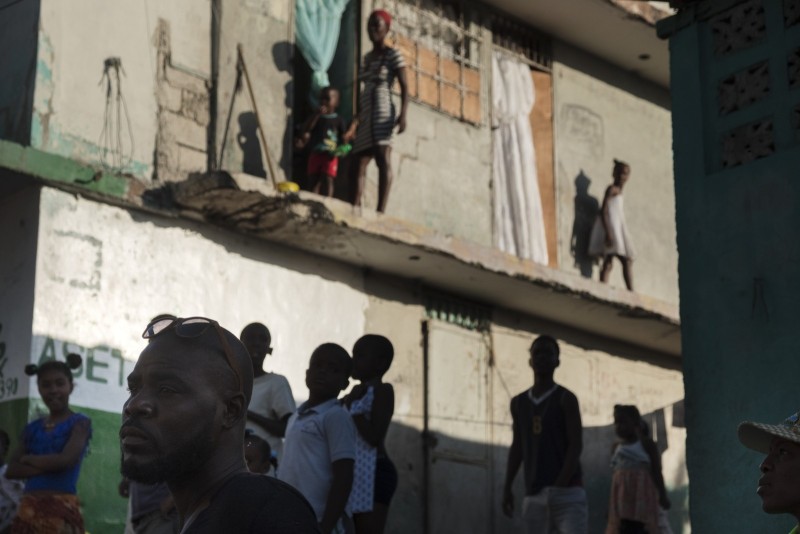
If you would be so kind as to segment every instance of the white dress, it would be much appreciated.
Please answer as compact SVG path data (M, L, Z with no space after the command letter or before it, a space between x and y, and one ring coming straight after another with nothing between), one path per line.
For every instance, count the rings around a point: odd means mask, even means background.
M602 257L612 255L621 256L631 259L635 257L634 247L627 228L623 205L623 197L621 193L613 196L609 196L607 200L608 220L609 229L613 242L611 246L606 246L605 239L606 235L602 219L603 215L602 210L595 222L591 233L589 245L589 255Z

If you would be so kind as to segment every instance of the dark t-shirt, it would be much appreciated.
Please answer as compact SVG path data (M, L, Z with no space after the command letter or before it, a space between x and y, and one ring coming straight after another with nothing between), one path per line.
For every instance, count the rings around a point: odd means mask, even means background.
M183 534L249 533L254 534L319 534L318 523L311 507L301 494L289 485L271 477L249 473L243 473L234 476L217 492L209 506L198 515Z
M555 390L543 401L537 405L531 400L528 389L511 400L511 412L515 439L519 439L522 447L526 495L535 495L545 487L552 486L558 477L565 462L569 442L564 411L562 405L564 395L570 392L558 385ZM573 486L582 486L580 465L579 463L568 485Z
M309 145L312 151L317 152L329 153L336 149L337 146L342 143L345 131L345 123L343 119L336 114L330 114L320 116L310 134Z

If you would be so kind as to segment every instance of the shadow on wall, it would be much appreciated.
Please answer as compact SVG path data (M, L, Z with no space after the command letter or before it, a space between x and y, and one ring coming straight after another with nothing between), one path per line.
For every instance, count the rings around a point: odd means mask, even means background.
M289 115L285 114L283 116L274 118L262 117L263 121L279 120L284 122L284 128L282 138L282 148L279 153L281 158L274 163L284 171L287 180L291 179L293 124L292 126L293 117ZM274 44L272 48L272 52L274 64L279 72L287 72L292 76L294 71L293 64L294 45L287 41L282 41ZM293 77L284 85L284 102L283 109L288 110L292 110L293 106Z
M266 178L267 174L263 162L263 156L258 135L258 126L256 116L254 112L249 111L239 114L238 119L239 131L236 138L239 146L242 152L242 171L250 175L259 177Z
M493 534L524 531L520 518L523 492L522 468L515 479L515 516L511 520L504 516L500 507L508 452L508 447L467 441L440 434L424 439L421 430L393 421L386 440L387 451L398 469L399 485L391 506L386 533L393 534L408 532L435 532L443 534L471 531ZM581 460L589 504L589 534L601 534L605 532L611 480L610 455L616 438L613 425L584 428L584 449ZM683 400L676 404L642 415L654 431L654 438L662 453L671 446L667 438L665 411L672 409L674 423L680 424ZM687 486L668 488L672 507L668 514L674 534L682 534L689 523ZM493 434L511 431L506 425L495 424ZM424 527L426 515L433 529ZM460 522L474 527L460 530ZM468 456L471 461L461 461Z
M592 278L595 259L588 254L589 244L592 228L600 210L600 205L597 198L588 193L591 184L591 180L582 169L574 181L576 192L574 199L574 219L570 244L571 254L575 261L574 265L579 269L581 276L588 278Z

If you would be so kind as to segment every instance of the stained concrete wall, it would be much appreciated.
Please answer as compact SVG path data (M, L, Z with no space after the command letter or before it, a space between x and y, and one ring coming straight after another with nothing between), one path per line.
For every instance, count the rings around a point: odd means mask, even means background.
M34 147L89 163L114 162L106 147L116 147L116 137L121 138L122 154L130 159L119 169L141 177L149 177L152 171L158 123L157 116L156 86L158 74L156 32L160 19L168 21L171 29L171 62L201 76L208 76L210 69L209 33L198 28L210 28L210 1L138 2L92 0L74 5L57 2L42 2L38 33L38 46L31 143ZM107 106L107 82L103 79L104 61L110 57L120 57L123 69L121 91L126 107L119 106L121 119L117 125L116 84L113 89L110 106ZM109 133L111 141L103 139L107 108L113 121Z
M581 460L589 501L590 533L603 533L607 516L611 472L609 463L612 446L616 439L613 426L613 405L618 404L635 404L654 429L657 442L662 454L664 478L673 504L669 517L674 532L689 533L686 465L684 460L686 432L682 422L683 386L679 360L650 353L543 322L500 311L495 316L496 325L493 329L493 383L492 416L496 429L494 468L497 473L495 492L498 502L502 497L502 486L508 447L511 442L509 403L513 396L531 387L534 378L528 363L530 343L538 335L546 333L559 339L561 351L561 364L555 375L556 381L575 393L580 404L583 427L583 451ZM496 522L496 532L509 532L512 528L523 529L518 517L512 522L499 513ZM521 472L516 479L515 494L519 502L524 492ZM678 412L679 418L673 418L673 412Z
M489 90L491 71L490 36L484 28L476 28L484 32L479 61L481 65L481 104L483 119L479 125L473 125L410 99L407 114L407 130L394 136L391 157L394 179L386 212L391 215L428 226L446 235L452 235L484 245L492 246L492 137L488 122ZM363 201L364 209L374 209L377 204L377 168L372 162L368 169ZM361 55L365 54L372 48L366 30L367 19L373 8L374 1L363 0L361 12ZM393 96L398 114L400 102L399 95Z
M91 1L74 7L44 1L38 23L38 54L34 46L32 61L36 65L33 111L29 121L32 146L92 164L102 164L146 180L173 181L183 179L188 172L206 170L210 127L216 136L214 162L222 162L224 168L265 177L268 166L256 133L255 109L246 90L234 96L237 44L242 44L257 106L278 182L283 180L290 166L292 29L291 24L292 3L248 0L220 3L219 75L215 114L210 102L212 78L212 1L142 2L133 4L116 0L111 2ZM105 58L120 57L122 65L121 94L125 104L117 100L116 79L112 70L112 95L107 102L107 79L103 77ZM23 63L5 79L20 81L14 89L34 86L22 83ZM13 93L0 100L17 102L24 96ZM230 126L223 151L225 128Z
M424 299L425 290L417 285L378 274L369 274L365 279L365 290L370 297L364 330L383 333L392 339L396 351L395 360L385 379L395 386L396 400L395 416L387 441L387 449L400 471L400 486L390 511L388 532L424 532L426 507L429 515L458 513L459 506L483 508L491 517L489 524L497 533L523 530L518 513L513 521L504 517L500 509L508 450L511 440L510 399L531 386L533 378L528 362L529 345L537 335L548 333L560 338L563 364L556 374L557 381L577 394L580 402L584 428L584 451L582 457L584 480L589 495L590 533L605 532L611 474L609 464L611 448L616 439L613 428L613 405L618 404L636 404L653 429L664 463L663 472L673 506L669 516L674 533L688 533L688 480L685 463L685 430L683 420L683 385L679 359L656 354L500 309L495 309L491 329L491 361L487 362L486 389L482 390L490 409L485 423L490 441L471 445L488 446L491 463L485 468L491 487L465 492L468 474L454 468L447 480L433 478L425 457L425 354L422 323L426 318ZM440 381L430 382L430 387L444 390L453 400L480 395L481 391L468 389L459 381ZM448 510L435 509L425 491L458 494L463 497ZM521 472L516 480L517 511L521 508L523 491ZM481 500L471 502L466 496L473 493L482 494ZM455 366L461 358L455 354L452 358Z
M242 90L238 95L234 94L237 44L241 43L268 149L271 156L278 182L288 179L291 167L292 148L291 139L293 122L292 111L293 104L292 87L294 43L293 32L293 1L236 0L221 2L220 72L217 105L217 153L221 154L222 168L236 172L242 171L255 176L268 177L268 164L257 133L254 109L244 80ZM226 125L229 129L224 150L222 146Z
M677 252L675 231L669 91L563 43L555 42L553 52L555 155L559 265L561 269L579 274L583 263L584 273L598 279L600 268L584 261L579 249L577 260L571 246L577 231L579 244L586 241L585 233L590 230L595 218L587 214L587 206L601 206L607 186L611 184L614 157L631 164L631 177L624 190L626 220L636 251L633 269L636 292L677 304ZM624 288L620 263L615 262L610 283ZM576 184L585 179L590 181L588 191L579 194Z
M250 321L266 322L273 332L274 353L266 368L286 375L299 402L308 397L303 377L311 351L322 342L335 341L349 348L364 331L364 312L369 302L362 292L361 271L203 226L138 214L45 188L41 195L35 291L30 283L12 284L14 299L33 298L32 325L33 340L29 349L16 354L14 365L6 365L7 377L28 383L21 370L25 363L63 357L72 350L84 356L84 366L78 371L71 404L93 417L92 453L85 462L78 491L85 505L88 531L97 532L119 532L126 505L116 494L118 479L118 428L120 408L127 397L125 379L143 346L140 333L150 318L165 311L184 316L197 315L213 317L237 334ZM42 408L32 384L31 395L36 401L31 414ZM7 320L25 325L23 315Z
M84 355L84 365L77 373L73 405L93 417L95 433L79 486L91 532L116 532L124 515L124 502L114 494L118 475L117 417L125 398L125 379L143 345L139 334L147 320L160 312L214 316L236 333L249 321L262 320L272 328L275 354L266 367L288 376L298 402L305 399L304 372L310 352L322 341L335 341L348 348L365 332L383 333L392 339L397 355L386 379L395 385L397 407L386 445L400 472L400 487L391 511L389 532L423 531L427 491L437 491L438 479L428 489L422 431L425 423L424 350L425 290L413 282L361 270L199 224L132 212L46 188L29 203L39 213L35 290L32 282L17 289L32 302L31 346L11 369L19 380L23 363L63 357L70 350ZM484 400L490 408L488 421L478 421L493 438L481 445L491 450L490 487L483 488L492 501L480 504L494 514L494 532L506 532L512 525L497 510L510 437L509 397L531 385L531 374L527 364L527 347L534 336L547 331L562 339L563 363L556 378L579 395L586 429L584 464L591 502L593 533L602 530L607 499L608 453L612 441L611 408L615 402L636 402L645 414L653 414L665 432L658 442L666 447L664 472L674 500L673 524L680 526L685 476L681 462L683 435L673 424L670 408L682 398L680 375L674 359L667 360L499 309L492 325L492 361L485 361L492 394ZM447 399L473 394L452 383L431 383ZM31 416L43 408L33 389ZM450 514L454 509L429 509L430 514ZM3 415L0 427L9 424Z
M478 127L462 122L422 105L411 102L409 106L406 131L395 138L392 155L392 163L395 174L387 214L422 224L435 229L445 235L453 235L487 246L492 246L491 136L487 126ZM364 196L365 209L373 209L377 202L377 169L371 164Z

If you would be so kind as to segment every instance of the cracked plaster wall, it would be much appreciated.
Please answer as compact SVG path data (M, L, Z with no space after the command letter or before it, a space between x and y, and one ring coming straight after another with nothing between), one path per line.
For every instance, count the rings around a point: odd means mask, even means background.
M160 19L170 23L170 62L200 79L210 76L210 34L197 28L210 28L210 1L187 0L126 2L122 0L88 0L80 3L42 2L38 33L38 47L31 141L33 147L88 163L99 164L109 160L102 137L106 110L106 84L103 79L104 61L110 57L120 57L123 71L121 86L130 124L129 136L123 107L121 125L122 152L130 160L115 170L133 175L141 179L149 179L153 173L157 133L163 117L159 117L158 59L157 32ZM184 163L191 158L191 169L201 168L196 153L190 157L185 148L177 150ZM205 147L205 132L200 143L183 143L192 148ZM175 95L166 95L166 102L175 106ZM192 138L197 132L189 132L186 137Z
M445 235L452 235L486 246L492 246L491 140L490 130L485 126L475 127L413 102L409 106L406 132L395 137L392 153L392 163L395 174L388 205L387 214L433 228ZM368 171L364 202L370 210L377 204L377 169L372 163Z

